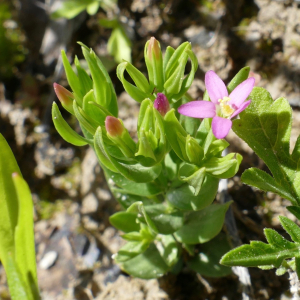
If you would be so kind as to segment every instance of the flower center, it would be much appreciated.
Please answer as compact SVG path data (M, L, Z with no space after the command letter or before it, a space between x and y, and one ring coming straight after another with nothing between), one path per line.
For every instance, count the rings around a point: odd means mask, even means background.
M235 110L230 104L227 103L231 100L230 99L229 97L223 97L223 99L219 99L218 102L220 103L221 113L222 117L226 117L224 118L230 117Z

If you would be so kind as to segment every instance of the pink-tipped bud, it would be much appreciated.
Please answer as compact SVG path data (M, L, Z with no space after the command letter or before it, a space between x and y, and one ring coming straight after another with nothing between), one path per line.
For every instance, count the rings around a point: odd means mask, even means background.
M152 60L152 52L154 55L155 59L159 59L160 57L161 50L159 44L159 42L153 37L151 37L148 45L147 54L150 61Z
M164 115L170 110L170 106L167 97L162 93L157 93L157 97L154 102L154 106L162 116L166 116Z
M56 83L53 83L54 90L58 98L62 104L66 107L72 107L73 103L74 95L69 91L62 86Z
M105 122L105 127L108 133L111 137L120 137L123 133L125 129L124 129L123 125L118 118L111 116L107 116Z

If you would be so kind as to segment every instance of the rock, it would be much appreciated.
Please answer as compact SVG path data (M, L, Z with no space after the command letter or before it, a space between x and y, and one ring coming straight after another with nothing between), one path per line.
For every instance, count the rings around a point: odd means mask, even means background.
M95 213L98 209L99 203L97 198L94 193L90 192L90 193L86 195L82 201L81 213L84 214L90 214Z
M44 270L46 270L53 266L58 257L58 253L55 251L51 251L47 252L39 263L39 267Z
M100 166L99 166L97 158L92 148L88 148L87 150L84 158L81 165L82 172L81 189L81 195L85 195L92 189L92 185L95 183L96 177L100 172Z

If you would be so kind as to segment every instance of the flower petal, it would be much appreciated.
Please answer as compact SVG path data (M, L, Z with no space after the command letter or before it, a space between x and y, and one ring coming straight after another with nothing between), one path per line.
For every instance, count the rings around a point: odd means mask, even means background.
M183 115L195 118L211 118L215 116L216 115L215 110L215 106L216 105L211 102L207 101L192 101L182 105L178 108L178 112Z
M229 119L224 118L216 116L215 116L212 121L212 131L214 135L217 139L222 139L226 137L228 133L232 126L232 121Z
M228 103L229 104L236 107L236 109L240 107L241 105L247 98L251 92L253 88L255 83L255 79L252 77L247 79L236 87L231 93L229 96L230 100Z
M249 101L246 101L243 103L242 104L232 115L230 118L233 118L234 117L247 108L251 102L251 100L247 100Z
M213 103L217 104L219 99L223 99L223 97L227 97L228 96L228 92L226 87L224 83L220 78L214 71L210 70L205 75L205 85L208 92L210 98Z

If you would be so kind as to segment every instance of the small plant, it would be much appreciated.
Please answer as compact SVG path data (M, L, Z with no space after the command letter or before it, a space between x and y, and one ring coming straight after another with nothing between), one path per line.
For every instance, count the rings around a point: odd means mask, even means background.
M82 45L82 51L91 72L91 79L76 60L77 75L72 69L63 51L63 60L67 77L73 94L54 83L56 93L63 106L78 119L84 136L78 135L63 119L55 102L52 111L54 125L63 138L74 145L82 146L88 144L94 148L111 190L124 209L111 216L110 223L125 233L121 236L128 242L113 257L127 273L140 278L157 278L169 271L177 269L185 263L192 269L202 274L213 276L220 276L230 273L230 269L219 265L218 260L230 247L223 235L219 234L223 226L225 214L230 204L212 204L217 194L219 179L233 177L238 170L242 157L237 153L231 153L223 157L221 152L230 145L224 140L218 138L226 136L231 126L231 119L248 106L250 101L244 102L253 88L254 82L252 78L248 79L249 68L242 69L227 87L213 71L206 74L208 92L205 101L189 102L190 98L187 92L194 78L198 63L189 43L185 42L176 49L168 47L163 58L159 42L152 37L145 45L145 60L148 72L148 79L129 62L124 61L117 67L117 74L128 94L135 100L141 103L137 127L138 142L134 141L118 116L118 108L115 91L108 75L101 62L93 51ZM201 122L199 118L208 117L200 114L203 106L208 107L213 121L206 119ZM189 59L191 63L191 72L185 75L185 68ZM130 76L134 84L125 79L125 71ZM194 119L183 115L190 115L191 110L195 112ZM221 131L222 122L226 122L225 131ZM222 240L222 247L213 247ZM227 88L230 92L231 102L228 97ZM209 95L213 102L209 102Z

